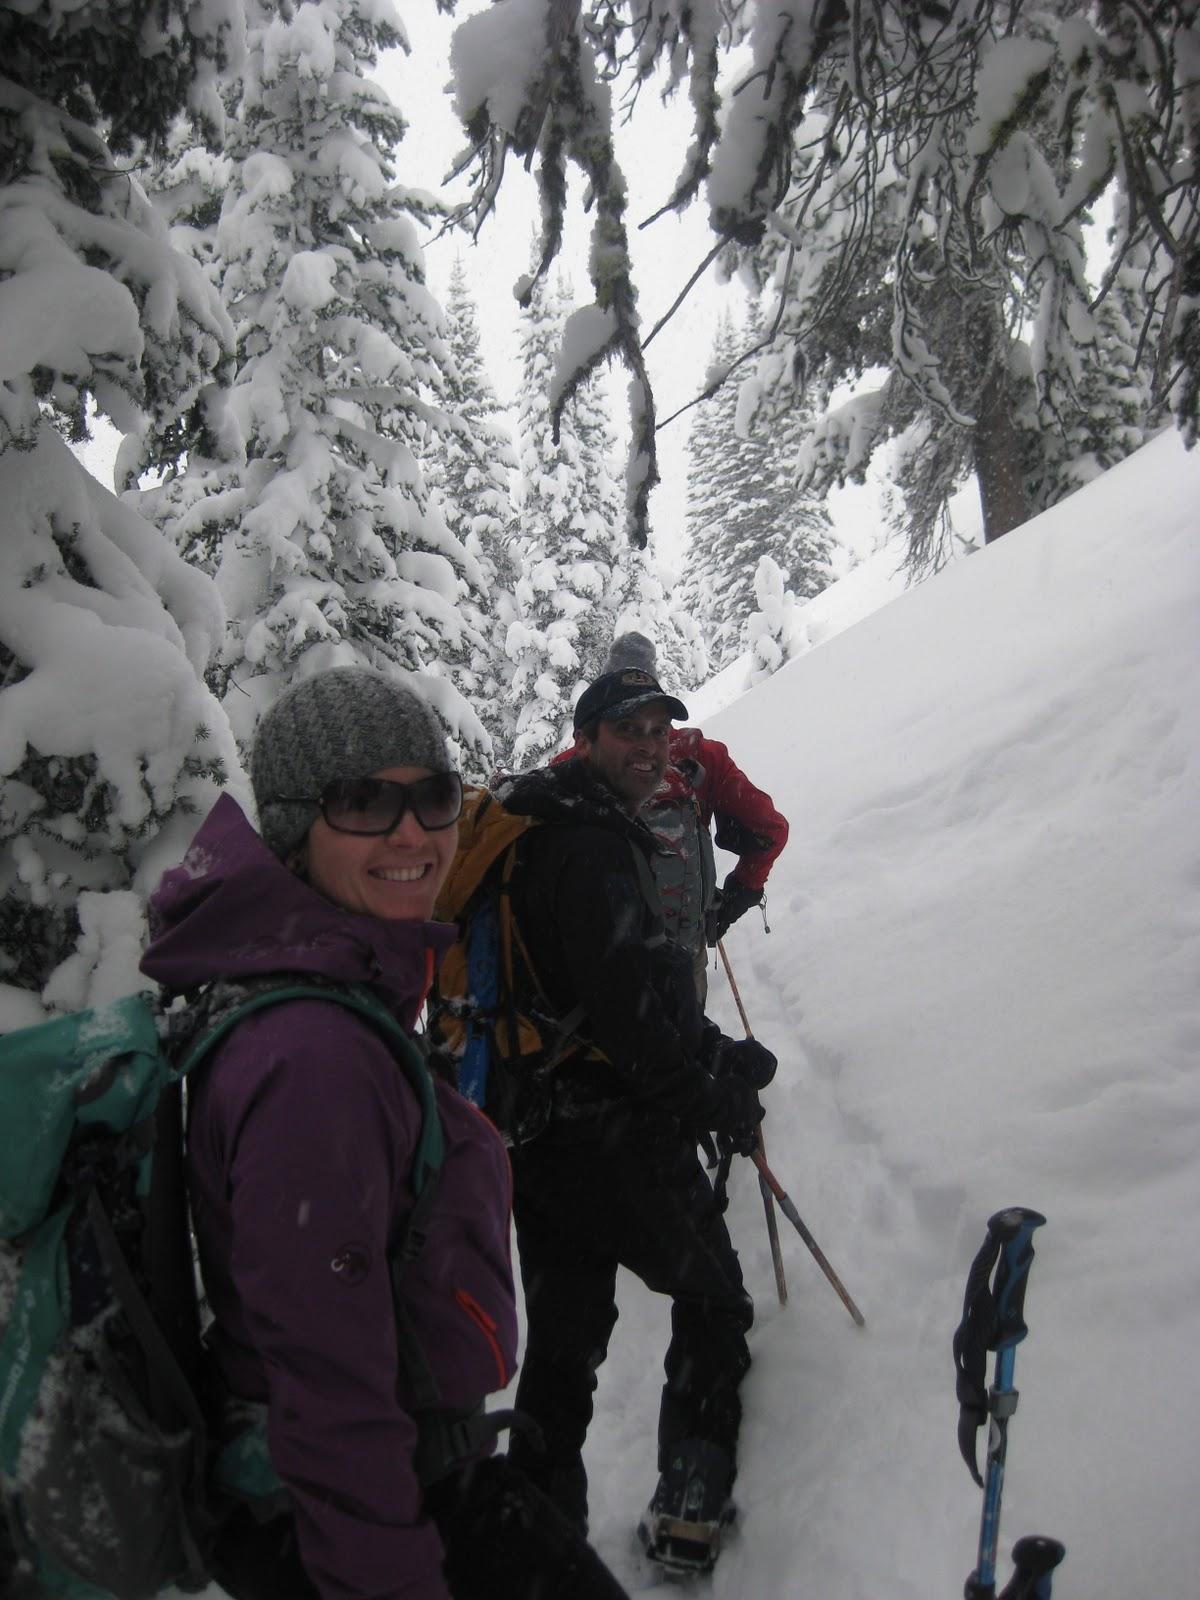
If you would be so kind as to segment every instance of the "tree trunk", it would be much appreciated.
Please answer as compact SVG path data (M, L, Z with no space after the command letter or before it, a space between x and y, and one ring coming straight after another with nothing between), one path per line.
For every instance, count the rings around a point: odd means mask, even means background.
M1014 398L1002 372L993 371L982 392L976 412L974 459L982 507L985 542L990 543L1030 518L1033 513L1026 490L1021 463L1021 437L1013 421Z

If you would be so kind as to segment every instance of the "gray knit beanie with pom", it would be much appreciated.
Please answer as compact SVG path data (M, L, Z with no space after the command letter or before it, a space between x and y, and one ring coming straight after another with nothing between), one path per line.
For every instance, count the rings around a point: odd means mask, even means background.
M316 800L332 780L364 777L393 766L424 767L437 772L451 769L443 732L431 708L415 693L370 668L338 667L308 677L290 687L259 721L249 764L263 842L281 859L291 854L303 841L320 812Z
M657 673L655 645L647 636L635 631L629 631L614 638L601 673L606 674L626 669L640 669L648 672L655 677Z

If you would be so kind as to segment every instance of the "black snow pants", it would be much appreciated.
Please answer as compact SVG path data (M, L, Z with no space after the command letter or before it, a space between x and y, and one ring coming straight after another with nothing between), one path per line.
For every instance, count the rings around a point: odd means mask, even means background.
M581 1142L556 1138L555 1126L514 1153L514 1212L527 1315L527 1338L515 1405L537 1421L545 1446L538 1452L524 1436L512 1435L508 1455L579 1528L587 1527L587 1481L582 1455L597 1379L617 1317L615 1282L618 1265L636 1274L651 1290L671 1297L671 1330L658 1423L658 1467L662 1470L673 1446L690 1437L717 1444L735 1469L741 1410L738 1388L750 1365L746 1336L754 1317L734 1247L694 1146L671 1125L629 1119L616 1137Z

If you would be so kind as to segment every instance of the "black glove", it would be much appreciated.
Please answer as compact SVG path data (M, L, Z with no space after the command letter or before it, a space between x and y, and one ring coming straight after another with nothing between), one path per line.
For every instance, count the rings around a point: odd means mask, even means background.
M738 1076L758 1092L773 1082L777 1066L777 1057L755 1038L747 1037L739 1040L723 1039L718 1058L718 1072Z
M716 945L724 936L731 925L753 906L761 904L764 897L763 889L752 889L738 881L734 874L730 872L721 888L716 892L713 903L706 917L706 942L710 947Z
M756 1147L758 1126L765 1114L754 1088L739 1076L725 1076L713 1082L708 1109L707 1126L736 1153L748 1157Z

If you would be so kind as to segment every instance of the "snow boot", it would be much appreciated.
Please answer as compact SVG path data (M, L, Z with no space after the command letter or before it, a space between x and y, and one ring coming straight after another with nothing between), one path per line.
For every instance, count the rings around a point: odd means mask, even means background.
M688 1438L672 1448L653 1497L638 1526L638 1535L648 1557L668 1573L681 1576L711 1571L719 1553L723 1531L734 1518L734 1507L729 1495L732 1476L730 1457L717 1444Z

